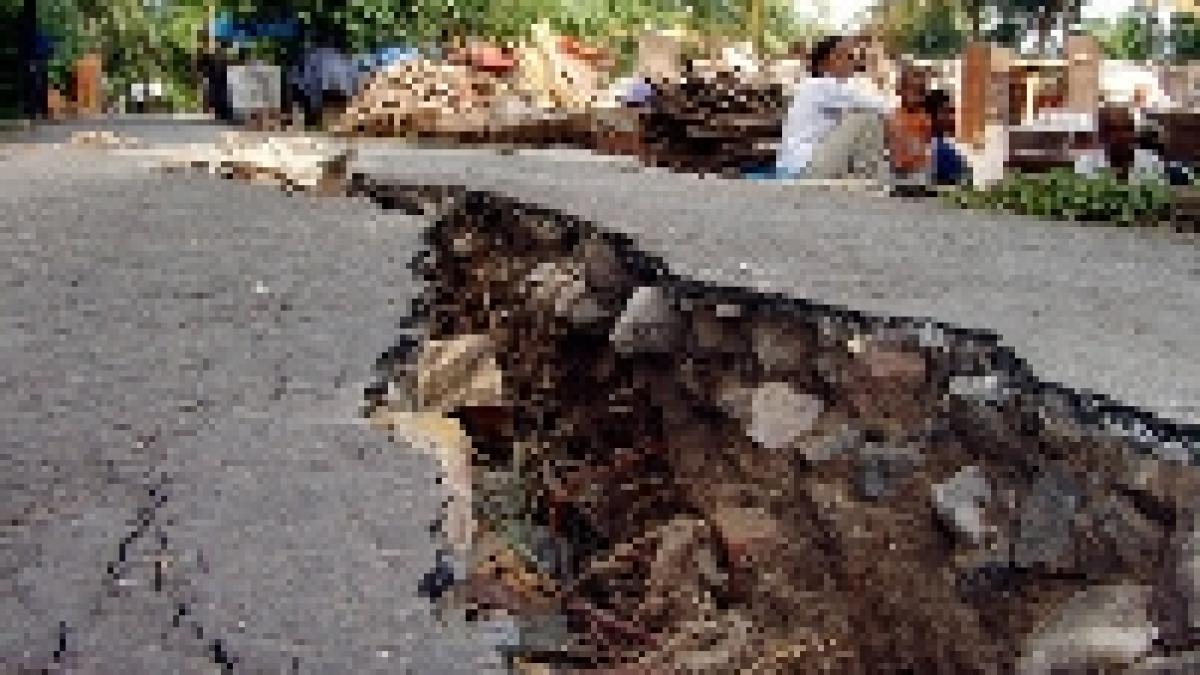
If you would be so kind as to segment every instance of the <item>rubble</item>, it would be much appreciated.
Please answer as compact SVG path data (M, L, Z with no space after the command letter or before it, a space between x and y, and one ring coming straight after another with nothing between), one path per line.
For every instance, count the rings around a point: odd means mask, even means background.
M264 136L226 132L216 144L194 146L169 158L163 165L168 169L197 169L228 178L234 178L275 185L290 191L312 191L330 194L344 194L348 167L354 152L317 139L300 136Z
M137 138L122 136L107 130L100 130L96 131L79 131L72 133L68 140L68 144L72 146L97 148L102 149L134 148L142 147L143 143Z
M957 533L965 537L972 543L981 543L988 531L984 508L991 499L991 489L986 477L978 466L971 465L963 468L946 481L935 485L933 495L935 510Z
M1109 585L1092 587L1079 592L1059 608L1028 640L1018 666L1020 675L1037 675L1059 672L1066 668L1085 669L1131 663L1150 651L1156 631L1148 616L1147 608L1150 591L1147 587L1129 585Z
M641 118L640 133L647 158L652 164L686 172L740 175L746 171L772 165L781 138L786 99L782 85L749 78L731 69L702 70L697 67L675 78L654 82L648 109Z
M593 132L590 111L606 90L607 78L595 51L551 34L547 25L536 25L531 43L517 47L511 57L492 45L474 45L452 61L410 60L390 64L370 80L331 129L336 134L347 136L400 137L446 140L455 142L543 145L566 143L590 145Z
M413 314L423 333L411 363L424 364L447 344L487 345L488 358L454 359L438 391L475 391L472 382L499 382L491 397L426 397L417 412L460 419L471 446L459 461L469 478L473 533L465 573L451 585L474 590L440 602L528 618L516 656L526 669L541 664L549 672L848 672L997 673L1079 666L1150 672L1199 649L1193 480L1200 432L1039 380L996 336L916 319L883 317L680 279L631 241L576 218L492 194L455 188L385 184L358 178L354 189L392 208L436 215L420 270L428 287ZM411 396L376 401L375 418L392 418ZM398 389L431 390L404 377L390 364L381 373ZM499 577L501 587L541 589L484 596L477 581ZM572 317L585 300L595 309L584 322Z

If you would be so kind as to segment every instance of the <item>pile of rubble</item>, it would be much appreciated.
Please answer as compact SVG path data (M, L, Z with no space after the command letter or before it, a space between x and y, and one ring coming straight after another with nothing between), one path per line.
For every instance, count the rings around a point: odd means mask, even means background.
M493 142L530 144L587 143L590 129L586 113L599 98L606 81L595 54L570 41L555 37L545 25L535 27L532 44L514 49L511 69L499 69L461 58L457 64L423 60L394 63L374 77L332 129L342 135L436 138L465 142Z
M414 264L428 286L414 310L413 332L380 362L383 382L369 391L373 419L401 433L418 416L441 421L443 453L452 500L443 531L448 551L425 588L443 604L516 617L523 632L513 662L551 672L918 672L922 673L1195 672L1200 624L1200 533L1197 518L1197 432L1040 381L992 336L914 319L886 319L790 299L704 285L675 277L631 242L568 216L490 194L376 183L358 177L352 188L386 206L432 216L427 249Z
M299 136L267 136L229 132L222 135L217 143L210 145L194 145L167 160L164 165L168 170L197 169L223 177L270 184L291 191L308 191L332 194L344 193L348 167L353 157L353 151L315 138Z
M750 77L731 68L707 72L696 70L686 72L679 78L657 84L642 126L643 142L654 164L688 172L741 174L745 171L773 164L780 141L787 102L783 84Z
M395 62L375 76L351 104L343 118L334 126L334 132L373 136L404 136L412 134L423 135L462 126L483 127L487 124L493 99L503 92L504 82L493 75L462 65L453 65L424 60Z

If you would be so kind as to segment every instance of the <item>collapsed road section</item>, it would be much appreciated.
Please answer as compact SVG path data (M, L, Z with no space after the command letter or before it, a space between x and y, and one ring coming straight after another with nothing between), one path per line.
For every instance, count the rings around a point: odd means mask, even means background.
M512 663L557 673L579 669L630 672L1061 672L1065 668L1184 672L1195 666L1200 624L1196 457L1200 431L1041 380L993 335L918 319L872 316L801 300L689 282L615 233L567 215L492 194L453 188L395 185L355 176L350 191L389 207L424 213L434 218L414 267L427 285L413 312L413 332L380 360L381 383L368 392L370 417L388 429L437 428L450 497L442 530L447 551L425 589L442 604L467 609L469 616L507 613L523 628Z

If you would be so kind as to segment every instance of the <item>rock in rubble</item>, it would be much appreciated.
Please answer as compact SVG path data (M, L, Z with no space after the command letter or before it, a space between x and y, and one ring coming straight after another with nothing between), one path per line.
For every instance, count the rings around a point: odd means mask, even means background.
M992 497L992 489L982 469L978 466L965 466L948 479L933 486L933 503L937 514L954 532L973 544L982 544L989 529L984 509Z
M612 341L617 351L626 354L646 354L669 353L677 347L682 330L682 319L667 297L663 288L656 286L643 286L636 289L629 299L612 332Z
M812 431L824 408L823 402L813 395L798 391L788 382L767 382L756 386L748 387L735 383L723 388L720 397L720 403L730 414L743 422L744 431L749 438L762 447L769 450L780 450L790 447L796 439Z
M1037 566L1051 567L1062 563L1065 558L1072 553L1073 536L1073 526L1082 496L1078 487L1060 473L1048 470L1037 478L1021 507L1013 549L1014 564L1023 568Z
M1110 668L1130 665L1151 650L1156 633L1147 611L1150 592L1149 587L1123 584L1094 586L1079 592L1059 608L1026 639L1017 671L1023 675L1048 675L1059 672L1097 672L1083 669Z
M416 385L418 410L425 412L448 412L465 407L495 407L503 404L504 394L502 375L496 359L495 347L487 335L465 335L443 340L429 340L418 357Z
M858 463L855 485L858 495L864 500L877 500L889 496L925 459L919 447L871 443L859 450Z

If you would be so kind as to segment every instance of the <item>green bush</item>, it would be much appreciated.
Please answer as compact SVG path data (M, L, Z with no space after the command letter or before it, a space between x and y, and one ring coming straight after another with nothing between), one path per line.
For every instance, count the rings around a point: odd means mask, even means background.
M1081 176L1062 169L1043 174L1013 174L984 190L961 188L947 194L949 203L963 208L1001 210L1039 217L1077 221L1098 221L1129 225L1154 223L1166 217L1170 204L1170 191L1164 183L1149 181L1122 181L1110 172L1102 172L1094 177Z

